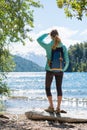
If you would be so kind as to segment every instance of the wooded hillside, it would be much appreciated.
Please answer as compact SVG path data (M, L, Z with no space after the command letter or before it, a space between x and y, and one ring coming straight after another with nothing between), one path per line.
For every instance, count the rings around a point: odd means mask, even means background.
M68 71L73 72L87 72L87 42L82 43L78 44L78 43L72 46L70 46L68 51L69 51L70 65Z
M39 71L44 71L44 68L29 60L23 58L19 56L14 55L16 56L14 56L14 61L16 65L14 69L15 72L39 72L37 71L41 72Z

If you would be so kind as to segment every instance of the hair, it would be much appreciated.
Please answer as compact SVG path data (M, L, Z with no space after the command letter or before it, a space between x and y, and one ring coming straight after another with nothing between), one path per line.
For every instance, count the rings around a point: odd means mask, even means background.
M61 41L59 37L58 38L59 34L58 32L55 28L55 30L53 30L50 32L50 36L56 39L54 39L54 45L53 43L52 49L56 49L57 46L60 41Z
M57 35L59 35L57 30L55 29L56 30L52 30L50 33L51 36L54 37Z

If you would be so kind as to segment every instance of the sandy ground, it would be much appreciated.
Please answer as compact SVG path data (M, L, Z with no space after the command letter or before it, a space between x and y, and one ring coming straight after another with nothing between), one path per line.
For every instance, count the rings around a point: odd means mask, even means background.
M14 114L16 115L12 114L6 114L6 117L8 117L8 119L4 118L0 118L0 130L87 130L87 123L62 123L50 121L38 121L30 120L26 118L25 114L16 114L18 115Z

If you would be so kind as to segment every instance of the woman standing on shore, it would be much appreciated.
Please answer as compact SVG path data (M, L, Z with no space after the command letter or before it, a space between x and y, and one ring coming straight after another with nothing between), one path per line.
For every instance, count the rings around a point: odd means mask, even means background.
M46 94L49 102L49 106L46 110L45 108L45 111L50 112L54 112L54 107L52 98L51 89L51 85L54 75L55 77L56 84L57 96L57 102L56 113L60 113L61 112L61 108L62 94L62 86L63 72L67 70L69 64L69 60L68 53L66 48L62 43L57 30L53 30L48 34L44 34L40 36L37 40L40 45L44 48L46 52L47 60L45 68L46 72L45 86ZM60 71L59 72L55 72L51 71L50 64L52 49L60 48L61 46L63 49L65 64L64 68ZM51 38L52 39L50 43L48 44L45 43L44 40L49 34Z

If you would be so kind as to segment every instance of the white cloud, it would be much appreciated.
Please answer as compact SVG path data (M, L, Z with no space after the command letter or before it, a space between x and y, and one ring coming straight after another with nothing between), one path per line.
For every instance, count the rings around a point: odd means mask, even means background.
M80 41L78 40L67 39L63 39L65 40L62 40L64 44L68 49L70 45L73 45L77 43L80 43Z
M41 32L37 34L37 37L44 33L48 33L52 31L50 30L57 29L59 33L59 35L62 41L67 47L67 49L70 45L74 45L76 43L81 41L77 39L75 39L71 38L75 36L76 38L76 35L80 32L77 30L72 30L68 28L64 27L53 26L53 27L47 29L42 31ZM47 42L50 41L50 37L49 36L46 40Z
M33 41L34 42L31 42L28 40L25 41L26 44L24 45L21 43L16 43L12 44L9 48L10 48L10 52L13 54L23 54L32 53L40 55L45 53L45 50L37 43L36 38L36 34L33 33L29 35L32 37Z
M81 41L84 41L82 40L87 41L87 29L86 29L80 33L80 37Z
M21 44L14 44L11 46L10 47L11 53L14 54L23 54L32 53L40 55L45 55L45 50L37 43L36 38L40 36L40 35L44 33L48 33L53 29L57 29L59 33L60 37L61 38L63 43L65 44L67 48L71 45L76 44L74 43L81 42L77 39L73 38L75 36L80 32L77 30L72 30L68 28L64 27L53 26L53 27L47 29L40 32L41 33L36 34L32 32L33 33L29 34L33 39L33 42L31 42L28 40L24 41L26 42L26 45L24 46ZM46 39L48 43L50 41L50 37L50 36L46 38L48 39Z
M86 35L87 38L87 29L83 31L79 34L83 36L84 35Z

